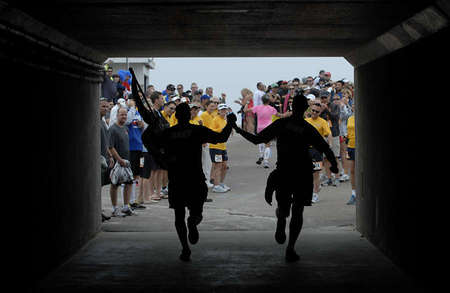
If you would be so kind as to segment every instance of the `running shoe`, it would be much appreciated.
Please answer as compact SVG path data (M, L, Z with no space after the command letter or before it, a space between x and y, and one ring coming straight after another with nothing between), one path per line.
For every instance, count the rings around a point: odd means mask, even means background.
M181 255L179 256L180 260L184 261L185 262L189 262L190 260L190 258L191 252L189 248L185 249L183 249Z
M208 188L210 188L214 187L214 184L213 184L208 181L206 181L206 184Z
M143 204L137 203L136 202L131 204L130 203L130 207L133 209L146 209L146 206L142 205Z
M339 181L341 182L345 182L349 180L349 176L346 174L344 174L340 176Z
M315 203L319 202L319 199L317 194L313 194L312 203Z
M122 208L121 212L126 216L130 216L135 215L137 214L129 207L127 206L123 208Z
M263 157L261 157L257 160L256 164L261 165L261 164L263 161Z
M123 216L120 210L121 209L117 207L113 209L113 211L111 215L111 217L118 217Z
M356 196L352 194L350 199L347 203L347 205L355 205L356 203Z
M221 187L227 191L231 191L231 188L223 183L222 183L218 185L222 186Z
M225 189L220 185L217 185L212 188L212 192L219 193L224 193L228 191Z
M269 163L266 161L263 162L263 167L265 168L269 168Z
M300 260L300 256L294 251L296 250L291 249L287 249L286 252L285 258L287 262L293 262L298 261Z
M207 198L206 197L205 202L211 202L214 201L210 198Z
M161 189L161 193L164 195L168 195L168 187L167 186Z

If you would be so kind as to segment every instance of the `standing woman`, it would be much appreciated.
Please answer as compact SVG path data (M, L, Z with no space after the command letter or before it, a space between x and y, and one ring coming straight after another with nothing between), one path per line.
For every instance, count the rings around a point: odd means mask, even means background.
M281 118L292 116L291 115L292 112L289 111L283 114L277 112L277 110L269 104L270 102L270 98L268 94L264 94L261 98L263 105L259 105L249 109L249 105L244 106L244 112L248 112L250 111L256 115L257 119L257 133L261 132L265 128L273 122L272 117L275 116ZM263 163L264 168L269 168L269 160L271 156L271 142L258 144L259 150L259 157L256 163L259 165Z
M356 145L355 126L355 116L353 115L347 120L347 138L348 142L347 153L347 157L348 163L350 167L350 173L352 189L352 193L350 199L347 203L347 205L354 205L356 202L356 195L355 172L355 149ZM353 114L355 105L353 102L352 106Z
M247 88L245 88L241 90L242 100L243 112L242 114L244 118L243 125L243 129L251 133L255 133L255 116L251 109L252 109L254 104L253 101L253 92Z

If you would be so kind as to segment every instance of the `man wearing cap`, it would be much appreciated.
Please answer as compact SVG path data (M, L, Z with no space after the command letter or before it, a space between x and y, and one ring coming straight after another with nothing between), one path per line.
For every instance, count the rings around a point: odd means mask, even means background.
M211 174L211 178L213 181L214 187L213 185L212 191L218 193L223 193L232 189L223 183L226 174L228 157L226 149L226 144L224 141L223 143L213 144L209 144L209 149L212 165ZM222 130L227 124L226 116L228 112L228 106L222 103L218 105L218 114L213 120L211 124L210 129L216 132L221 132Z
M166 90L163 91L162 94L164 97L165 104L166 102L167 104L170 100L170 96L175 94L175 86L173 84L169 84L168 86L167 84Z
M271 205L274 191L278 205L276 210L277 224L275 239L281 245L287 240L285 231L287 218L292 213L289 229L289 238L285 256L287 261L298 261L300 257L295 250L295 244L302 228L304 206L311 206L313 186L312 163L309 151L311 145L321 152L325 153L331 164L331 169L334 174L338 172L336 160L332 151L317 130L302 117L309 106L307 98L302 95L296 95L293 100L292 115L287 118L278 119L255 135L244 131L235 125L233 126L239 134L254 144L266 143L276 138L277 144L277 160L276 169L269 175L265 196L266 202Z
M189 122L194 125L203 125L203 124L199 115L198 114L201 108L200 104L195 102L190 104L189 104L191 111L191 119Z

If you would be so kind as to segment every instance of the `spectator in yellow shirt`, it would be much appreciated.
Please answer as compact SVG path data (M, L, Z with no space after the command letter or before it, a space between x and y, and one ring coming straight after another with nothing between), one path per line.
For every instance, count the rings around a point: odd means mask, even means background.
M309 123L317 130L322 137L330 139L331 131L327 122L323 118L319 117L322 109L320 104L313 104L311 107L311 117L304 119ZM314 184L312 203L317 203L319 200L318 195L320 188L320 171L322 170L323 158L323 154L311 147L310 149L310 153L314 166L313 180Z
M200 110L201 107L200 104L194 102L194 103L189 104L191 112L191 118L190 123L194 125L203 125L202 121L201 120L200 116L198 116L198 114Z
M356 145L355 124L355 116L353 115L347 119L347 138L348 142L347 151L346 157L350 166L350 170L352 190L352 194L349 201L346 203L349 205L354 205L356 202L356 195L355 172L355 149ZM354 112L354 102L352 105L353 114Z
M169 122L170 126L171 127L177 124L178 122L175 116L176 103L173 101L169 101L164 107L164 109L161 113L165 119Z
M209 147L210 155L212 163L211 176L214 185L212 191L214 192L223 193L228 191L232 189L224 184L224 180L227 170L227 165L228 157L226 147L226 143L210 144ZM225 104L219 104L218 109L218 114L213 120L211 124L211 130L217 132L221 132L222 130L227 124L226 116L228 112L229 107Z

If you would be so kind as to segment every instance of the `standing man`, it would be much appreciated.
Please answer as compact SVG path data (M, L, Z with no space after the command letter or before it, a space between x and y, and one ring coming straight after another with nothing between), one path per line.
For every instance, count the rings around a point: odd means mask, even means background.
M117 110L117 121L115 124L111 125L108 131L109 137L109 150L116 162L118 162L121 166L125 167L129 164L130 160L129 141L128 130L125 124L127 120L127 109L122 107ZM121 212L126 215L132 215L134 214L129 205L132 181L124 183L123 200L123 208L120 210L117 204L117 197L118 185L111 184L110 189L110 194L113 210L112 216L119 216Z
M116 96L117 92L116 87L113 81L113 68L109 66L106 66L106 71L104 72L102 85L101 87L101 91L102 97L104 97L108 99L112 99L116 98Z
M266 93L265 92L265 86L262 82L258 82L257 85L257 89L255 92L253 99L254 106L256 106L263 105L262 98Z
M321 108L320 104L313 104L311 107L311 117L304 119L314 127L321 136L324 142L327 138L329 143L327 144L328 148L331 144L331 137L330 139L331 131L327 122L319 116L321 112ZM309 150L312 160L314 164L313 179L314 185L312 202L316 204L319 200L318 194L320 189L320 172L323 166L323 152L316 148L312 145ZM335 161L335 157L333 153L333 158ZM334 164L331 161L330 164Z
M177 89L178 96L181 97L183 96L184 92L184 86L182 84L178 84L176 89Z
M208 188L212 188L214 185L210 182L211 176L212 163L210 158L209 147L206 142L203 146L202 161L203 171L206 177L206 183ZM200 115L200 119L205 127L212 129L212 122L215 116L216 107L216 103L214 103L209 99L205 104L205 111Z
M227 169L227 165L228 157L226 149L226 142L215 144L209 144L209 151L212 163L211 176L214 185L211 191L218 193L224 193L232 189L223 183L226 175ZM227 124L226 116L228 112L228 106L225 104L218 104L218 114L212 121L210 129L216 132L221 132Z
M102 187L110 183L109 176L109 170L114 166L114 161L110 152L108 148L108 127L104 118L109 108L109 104L108 99L104 98L100 98L100 129L101 155L105 160L105 166L102 167L101 178L101 185ZM109 220L109 217L102 212L102 221Z
M285 257L287 261L298 261L300 257L295 250L295 244L302 227L304 206L311 206L312 192L313 188L312 165L309 149L311 145L319 151L325 153L332 165L331 169L333 173L338 173L337 164L332 151L314 127L302 118L309 105L307 98L302 95L296 95L293 100L293 111L290 117L276 120L256 135L246 132L234 125L237 132L254 144L267 143L273 139L277 140L277 168L269 175L265 194L266 202L271 206L273 192L275 191L278 208L276 209L277 223L275 238L280 245L286 241L286 219L292 210L292 215L289 227L289 239Z
M141 204L144 202L139 202L136 197L136 186L140 180L141 168L141 160L143 147L141 135L144 127L144 123L135 105L135 101L132 99L128 99L128 111L126 125L128 128L129 139L130 157L131 169L133 173L134 177L134 181L132 185L130 202L130 206L135 209L137 208L142 209L146 207ZM142 189L142 186L139 187Z

